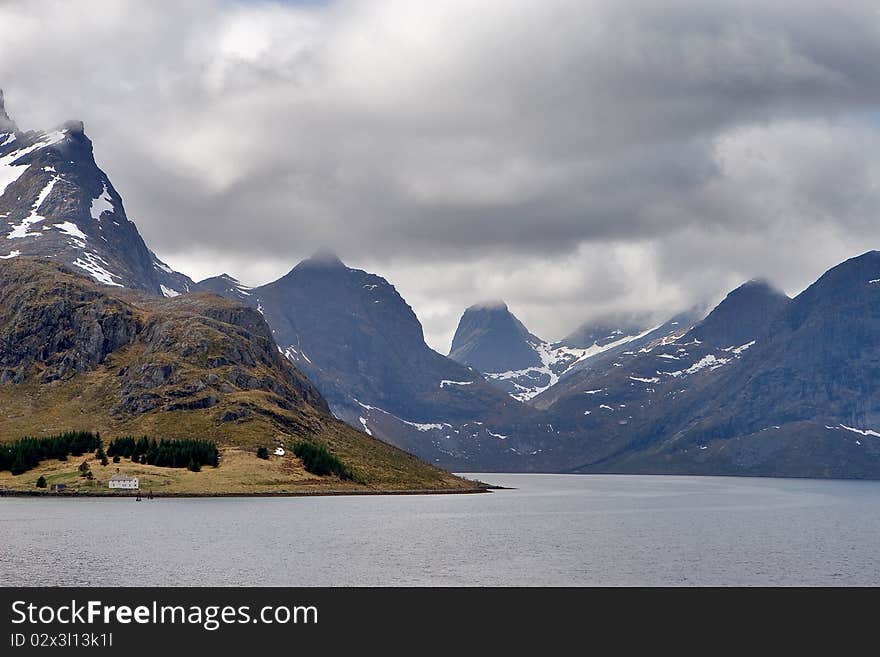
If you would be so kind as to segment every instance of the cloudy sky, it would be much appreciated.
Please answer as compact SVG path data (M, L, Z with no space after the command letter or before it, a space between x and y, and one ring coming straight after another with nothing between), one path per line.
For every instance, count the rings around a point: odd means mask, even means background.
M10 113L23 129L49 127L72 117L84 120L99 163L109 174L148 243L167 262L196 279L226 271L253 285L273 280L320 246L332 246L349 265L380 273L394 283L422 319L429 343L445 353L463 307L485 299L503 298L532 331L548 339L560 338L584 320L635 309L665 315L701 300L715 300L745 279L765 276L790 293L798 292L830 265L880 245L880 17L876 2L853 0L628 0L389 0L281 2L90 0L33 2L0 0L0 80Z

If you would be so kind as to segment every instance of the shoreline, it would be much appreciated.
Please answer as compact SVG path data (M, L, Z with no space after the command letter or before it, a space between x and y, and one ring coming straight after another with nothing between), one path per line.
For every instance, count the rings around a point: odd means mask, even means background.
M461 489L443 490L433 489L335 490L258 492L250 493L176 493L172 492L152 493L140 493L141 501L162 498L243 498L266 497L305 497L417 495L473 494L490 493L496 490L507 490L507 488L498 486L489 486ZM0 497L79 498L107 498L134 499L138 496L129 492L117 493L106 491L72 492L50 492L15 490L0 490Z

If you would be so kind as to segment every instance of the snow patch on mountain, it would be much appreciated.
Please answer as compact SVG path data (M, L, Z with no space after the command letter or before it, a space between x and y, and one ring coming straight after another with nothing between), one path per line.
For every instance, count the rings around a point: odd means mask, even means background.
M99 264L99 261L106 265L107 263L101 258L95 254L87 252L81 258L77 258L73 264L89 273L93 278L106 285L121 287L125 287L121 284L113 281L114 277L119 278L118 276L110 272Z
M880 437L880 432L868 429L863 430L845 425L841 423L838 427L844 430L868 437Z
M76 224L67 221L48 227L44 227L43 230L48 230L53 227L74 238L75 238L78 248L84 248L87 237L79 228Z
M509 394L519 401L528 401L555 385L564 375L590 358L643 337L658 329L659 325L635 335L627 335L614 341L601 344L597 342L586 348L571 347L560 343L534 342L529 343L542 362L541 366L503 372L484 372L487 379L510 382L514 388Z
M114 213L115 209L105 183L101 194L96 198L92 200L90 208L90 213L93 219L99 222L104 212ZM168 273L173 273L168 267L161 268Z
M62 131L54 131L50 133L43 134L39 140L29 146L15 150L0 157L0 197L2 197L9 186L20 178L23 173L28 169L30 163L16 164L17 161L30 153L52 145L63 139L67 135ZM1 146L5 146L15 141L15 134L5 139Z
M310 364L313 364L305 352L301 348L297 348L291 345L282 350L278 348L285 356L289 360L295 363L300 361L300 359L304 360ZM258 309L262 315L262 311L258 308Z
M45 220L45 217L38 214L39 209L43 204L51 193L58 178L54 176L44 187L41 191L32 207L29 215L22 220L19 224L13 225L6 239L16 239L40 236L41 233L28 232L28 229L34 224Z
M444 388L455 385L456 386L466 386L471 385L475 382L471 381L461 381L445 380L440 381L440 388Z

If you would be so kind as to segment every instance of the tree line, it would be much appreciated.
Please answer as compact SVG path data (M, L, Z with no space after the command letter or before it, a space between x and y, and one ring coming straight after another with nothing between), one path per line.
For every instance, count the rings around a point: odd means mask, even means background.
M219 450L213 442L196 439L151 439L145 436L138 438L129 436L113 439L107 449L107 455L116 459L116 457L128 458L133 461L158 467L185 468L198 472L204 464L219 467Z
M69 455L80 456L87 452L93 452L101 448L102 444L100 434L84 431L71 431L48 437L25 437L14 441L10 443L0 444L0 471L9 470L14 475L21 474L37 467L44 460L55 459L66 461Z
M213 442L195 439L151 439L147 437L135 438L130 436L118 438L111 441L105 452L100 434L86 431L70 431L47 437L24 437L8 443L0 443L0 471L8 470L14 475L22 474L36 468L42 461L53 459L66 461L70 455L76 457L93 452L102 465L108 465L108 456L118 463L121 458L128 458L136 462L160 467L187 468L198 472L203 465L219 466L219 450Z

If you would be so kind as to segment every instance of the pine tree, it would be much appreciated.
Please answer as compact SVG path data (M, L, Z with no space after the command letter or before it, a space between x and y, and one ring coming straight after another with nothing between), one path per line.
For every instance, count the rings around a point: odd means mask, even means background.
M47 484L45 477L41 475L38 479L36 483L36 487L41 488L46 488Z
M18 453L10 468L10 470L13 475L17 475L21 474L25 472L29 469L27 465L23 459L21 453Z

